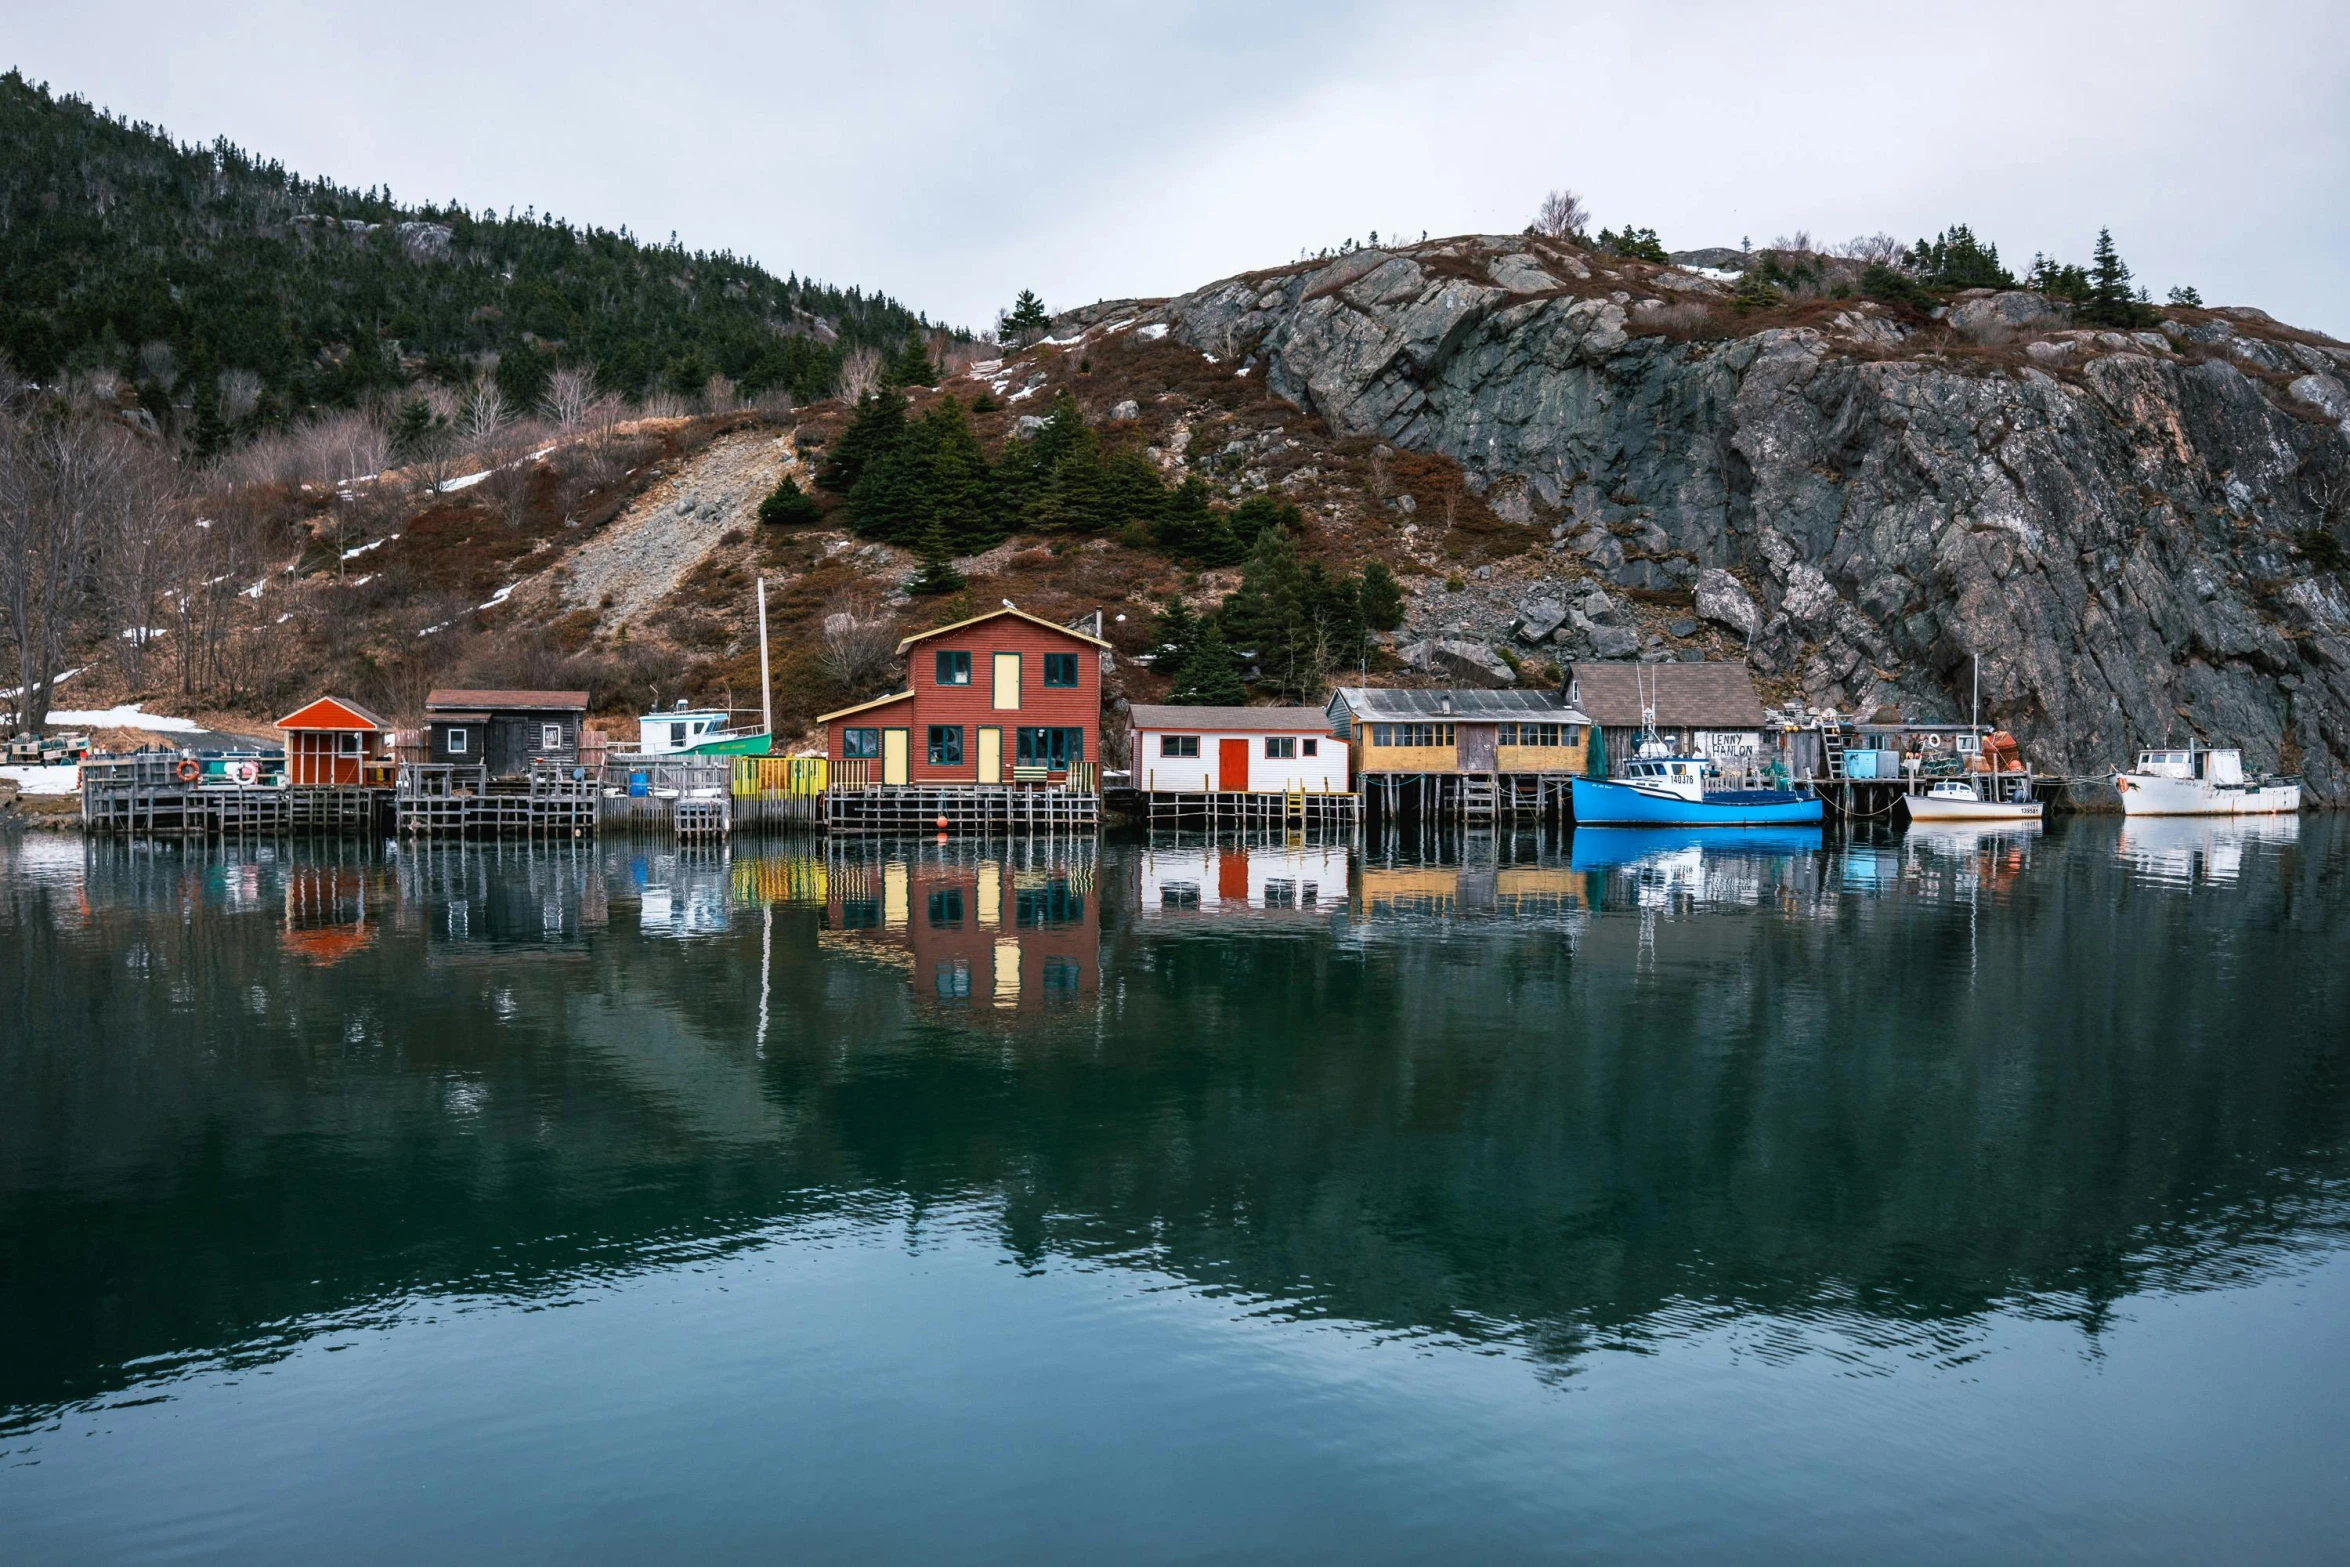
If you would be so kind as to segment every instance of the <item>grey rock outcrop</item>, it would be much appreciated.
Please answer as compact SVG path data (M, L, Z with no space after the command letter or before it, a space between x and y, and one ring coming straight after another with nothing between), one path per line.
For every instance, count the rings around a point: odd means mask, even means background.
M1824 325L1739 332L1725 311L1713 334L1643 334L1611 293L1631 292L1593 257L1594 278L1534 295L1503 285L1527 274L1490 265L1528 247L1517 238L1360 252L1320 268L1218 283L1157 308L1178 339L1218 355L1254 355L1271 391L1324 418L1336 432L1450 456L1479 488L1515 481L1540 527L1561 527L1588 570L1611 576L1639 564L1643 589L1688 594L1705 618L1752 632L1756 661L1822 702L1961 715L1971 656L1980 655L1985 708L2044 770L2083 776L2106 772L2140 743L2189 737L2242 747L2251 766L2303 771L2316 798L2350 804L2350 583L2314 568L2305 540L2350 529L2350 435L2328 402L2350 375L2350 352L2247 314L2198 313L2163 332L2055 331L2037 296L1968 299L1994 326L2030 335L2032 357L1950 355L1863 301ZM1752 618L1733 608L1708 572L1737 570L1755 585Z
M1694 588L1694 606L1699 616L1733 631L1750 640L1762 629L1763 617L1759 606L1743 585L1728 572L1719 568L1711 568L1700 573Z

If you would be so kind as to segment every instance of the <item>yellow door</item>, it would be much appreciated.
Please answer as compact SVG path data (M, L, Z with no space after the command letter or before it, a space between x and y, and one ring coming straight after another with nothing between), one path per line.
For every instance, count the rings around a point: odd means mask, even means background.
M984 726L977 729L977 783L984 785L993 785L1002 783L1002 731L1000 727Z
M1017 710L1021 705L1020 694L1021 655L1015 652L998 652L993 655L993 707L997 710Z
M883 731L882 781L884 785L906 785L909 781L909 730L902 728L890 728Z

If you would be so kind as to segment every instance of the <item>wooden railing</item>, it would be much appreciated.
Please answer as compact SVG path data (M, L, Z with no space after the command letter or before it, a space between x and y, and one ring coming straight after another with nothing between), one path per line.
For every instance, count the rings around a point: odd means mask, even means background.
M828 786L834 769L825 757L800 756L796 757L748 757L737 759L733 768L732 792L736 798L802 798L820 796Z
M831 761L829 786L836 789L866 789L876 781L872 776L875 764L870 758L844 758Z

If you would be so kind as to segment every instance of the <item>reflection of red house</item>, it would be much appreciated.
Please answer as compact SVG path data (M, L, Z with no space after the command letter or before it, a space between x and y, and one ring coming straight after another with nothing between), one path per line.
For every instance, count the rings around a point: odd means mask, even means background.
M827 915L830 928L856 939L901 947L911 954L910 982L918 998L941 1005L1007 1012L1032 1012L1096 993L1099 982L1100 909L1090 877L1067 870L1028 871L985 860L967 864L931 864L890 861L838 870L830 879Z
M391 765L388 728L382 721L354 703L337 697L321 697L274 724L286 737L287 779L290 786L389 786Z
M1096 776L1103 640L1010 607L906 637L897 650L908 657L907 690L824 716L832 780L840 784L995 784L1081 780Z

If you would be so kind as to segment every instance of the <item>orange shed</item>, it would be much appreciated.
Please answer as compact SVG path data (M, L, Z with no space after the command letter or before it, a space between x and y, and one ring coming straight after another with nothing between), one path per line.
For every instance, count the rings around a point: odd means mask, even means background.
M389 732L384 722L346 698L322 697L276 722L275 727L286 735L288 786L389 786L390 780Z

